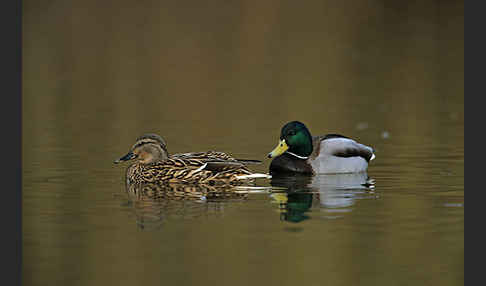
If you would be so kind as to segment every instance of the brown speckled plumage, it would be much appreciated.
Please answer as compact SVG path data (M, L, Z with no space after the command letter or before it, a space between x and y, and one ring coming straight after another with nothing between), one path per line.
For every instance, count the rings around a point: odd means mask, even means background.
M161 161L148 164L135 163L130 166L127 170L126 178L128 183L138 182L153 183L157 182L182 183L199 183L213 185L222 183L227 185L239 182L237 176L244 175L248 175L252 174L244 164L227 165L219 166L209 170L199 169L206 164L210 164L219 162L224 163L223 160L217 161L206 158L191 159L189 158L178 158L175 155L174 157ZM237 162L235 159L231 162ZM203 154L199 154L199 158Z
M138 138L137 142L133 145L129 153L115 162L125 161L135 159L136 161L127 168L126 175L126 180L127 184L140 183L170 183L193 184L222 185L237 185L255 181L252 177L246 177L249 175L256 175L262 177L270 178L272 176L265 174L256 174L250 171L246 165L261 162L254 160L238 160L225 153L216 151L185 153L176 154L169 156L165 142L160 136L153 134L147 134Z

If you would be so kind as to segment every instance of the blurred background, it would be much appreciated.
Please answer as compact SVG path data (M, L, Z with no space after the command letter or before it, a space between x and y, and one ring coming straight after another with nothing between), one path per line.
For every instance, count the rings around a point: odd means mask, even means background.
M248 285L303 285L463 285L464 150L464 1L220 1L158 1L24 0L23 5L22 89L23 143L23 283L31 285L92 285L107 284ZM156 208L156 217L168 217L161 230L143 231L136 227L139 212L148 210L123 198L124 166L113 166L113 160L125 154L138 136L150 131L164 136L170 153L215 150L264 161L253 170L267 172L269 161L265 156L276 145L281 127L290 120L304 121L314 136L337 132L376 148L376 159L370 164L368 175L376 181L376 190L358 203L346 205L343 219L322 219L317 213L328 210L322 203L310 208L309 218L295 225L280 221L269 194L250 196L246 202L189 205L194 215L189 219L177 212L184 206Z

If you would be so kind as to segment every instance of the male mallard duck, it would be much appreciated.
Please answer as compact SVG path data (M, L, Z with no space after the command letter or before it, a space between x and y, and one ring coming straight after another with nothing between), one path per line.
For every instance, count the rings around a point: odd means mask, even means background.
M297 121L293 121L284 125L281 130L280 141L276 148L268 154L268 158L274 158L271 163L269 168L271 173L284 172L291 172L315 174L344 173L354 173L366 171L369 161L375 158L374 151L371 147L358 143L352 139L338 134L329 134L321 136L312 136L308 129L303 123Z
M165 141L158 134L145 134L138 138L127 154L113 163L135 159L136 161L127 168L126 175L126 180L128 184L135 183L187 183L192 184L196 183L213 185L220 184L230 184L235 185L247 182L251 182L256 178L272 178L267 174L253 173L245 166L248 164L262 163L256 160L242 160L236 159L225 153L215 151L188 153L169 155Z

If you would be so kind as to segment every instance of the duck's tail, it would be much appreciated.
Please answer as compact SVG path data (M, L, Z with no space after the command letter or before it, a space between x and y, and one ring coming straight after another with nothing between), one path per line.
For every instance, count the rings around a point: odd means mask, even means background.
M245 165L254 164L262 164L262 161L258 160L248 159L235 159L238 160L236 161Z
M253 173L255 174L243 175L237 176L237 179L240 180L254 179L261 178L271 179L272 177L271 175L267 174L257 173Z
M246 186L235 186L234 188L236 193L267 193L271 192L272 188L273 187L264 187Z

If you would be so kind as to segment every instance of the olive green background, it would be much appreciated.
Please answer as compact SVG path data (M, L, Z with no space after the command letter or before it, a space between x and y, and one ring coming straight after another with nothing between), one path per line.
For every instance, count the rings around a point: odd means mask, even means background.
M398 285L463 285L464 265L464 1L163 1L27 1L23 1L22 132L22 229L22 279L24 285ZM376 159L371 163L367 174L376 181L375 192L353 196L352 205L335 212L314 201L307 220L294 224L279 220L279 209L268 194L253 194L245 201L210 203L174 203L166 205L130 202L124 196L123 175L125 166L113 165L112 161L125 153L139 134L156 131L167 140L169 152L216 150L265 162L253 170L267 172L269 161L265 156L276 145L281 126L292 119L304 122L313 134L340 133L376 148ZM139 228L141 217L158 225L153 228Z

